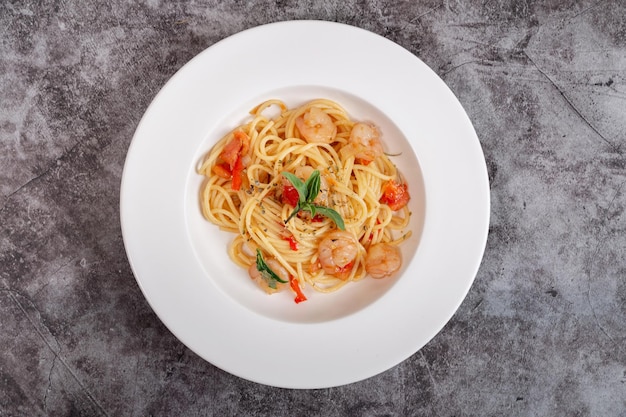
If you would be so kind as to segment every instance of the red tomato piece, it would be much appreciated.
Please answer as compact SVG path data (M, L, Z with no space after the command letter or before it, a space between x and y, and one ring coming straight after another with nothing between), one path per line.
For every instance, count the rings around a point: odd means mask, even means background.
M232 173L232 181L231 185L232 189L236 191L240 190L242 183L244 166L243 165L242 158L238 157L235 163Z
M229 165L231 171L233 170L236 162L239 156L239 152L242 146L241 142L236 138L234 138L229 141L218 157Z
M239 158L243 155L247 154L250 144L250 140L247 134L241 130L234 131L233 137L226 145L218 157L229 165L231 171L233 171L238 158Z
M296 296L294 300L296 304L307 300L306 296L303 294L298 282L294 277L290 276L290 285L292 289L296 294Z
M228 164L226 163L222 163L224 164L219 164L214 166L212 170L218 176L225 179L229 179L232 177L232 173Z
M234 138L241 144L239 154L240 156L243 155L247 154L250 144L250 140L247 134L241 130L238 130L234 132Z
M380 203L387 204L394 212L406 206L410 199L410 197L407 184L399 184L394 181L390 181L385 184L383 190L383 194L380 200L379 199Z
M294 207L298 204L299 200L299 194L296 188L291 185L284 185L283 188L282 197L282 201L284 204L288 204L293 207Z

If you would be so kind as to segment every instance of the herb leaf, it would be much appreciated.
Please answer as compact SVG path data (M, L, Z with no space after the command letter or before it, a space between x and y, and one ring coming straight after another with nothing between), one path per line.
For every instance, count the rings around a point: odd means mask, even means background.
M345 225L343 220L341 216L338 212L331 208L317 205L312 205L317 211L319 213L329 218L336 223L337 227L341 230L345 230Z
M321 184L320 174L319 170L314 170L307 180L304 182L295 175L288 172L282 172L282 175L290 181L299 194L299 201L293 211L284 222L286 223L300 211L306 211L310 212L312 217L319 213L331 219L337 226L340 230L345 230L345 225L343 220L338 212L331 208L312 203L319 193Z
M307 180L304 183L307 189L307 193L306 200L307 203L312 203L317 196L320 190L320 174L319 170L314 170Z
M276 289L276 282L285 283L289 281L282 280L265 262L261 251L257 248L256 266L258 271L260 272L263 278L267 283L270 288Z
M299 201L298 203L292 212L284 222L286 224L292 218L301 210L301 205Z

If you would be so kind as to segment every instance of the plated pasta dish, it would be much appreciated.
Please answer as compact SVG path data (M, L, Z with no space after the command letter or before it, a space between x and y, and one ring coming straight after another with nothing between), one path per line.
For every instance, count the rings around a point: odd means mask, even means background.
M234 235L227 252L234 263L247 270L252 281L268 294L284 291L292 291L296 303L304 302L308 291L333 292L350 283L369 277L376 279L391 277L401 269L402 261L399 245L411 235L407 229L410 220L408 184L395 167L393 149L385 149L383 135L375 124L368 121L353 121L339 103L325 99L318 99L290 109L280 100L267 100L250 111L250 120L235 128L218 141L207 154L197 169L205 178L200 195L203 215L209 221Z

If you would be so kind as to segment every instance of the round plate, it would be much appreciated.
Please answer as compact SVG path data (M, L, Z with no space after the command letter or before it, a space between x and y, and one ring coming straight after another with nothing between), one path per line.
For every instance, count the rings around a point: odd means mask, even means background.
M121 224L127 254L137 282L154 311L178 339L207 361L235 375L263 384L291 388L318 388L342 385L367 378L393 367L417 351L439 332L458 308L472 284L483 255L489 223L489 185L484 157L474 130L464 110L446 85L418 58L391 41L367 31L342 24L314 21L294 21L270 24L241 32L211 46L179 70L158 94L140 122L128 152L121 187ZM198 205L202 177L195 172L201 158L222 135L248 119L247 112L264 99L279 98L292 107L323 96L341 103L353 119L373 121L380 127L387 150L409 183L412 237L402 244L404 264L400 276L385 280L366 279L328 295L306 291L308 301L296 305L288 292L268 296L253 285L246 272L229 261L225 248L233 237L203 219Z

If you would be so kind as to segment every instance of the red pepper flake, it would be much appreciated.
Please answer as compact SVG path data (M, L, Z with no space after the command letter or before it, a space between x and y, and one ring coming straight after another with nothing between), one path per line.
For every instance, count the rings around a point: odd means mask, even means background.
M296 294L296 298L295 296L294 301L297 305L299 303L307 300L306 296L303 294L298 282L293 276L290 276L289 281L290 281L290 285L292 289Z
M291 249L291 250L296 251L298 250L298 243L293 235L289 235L291 236L283 236L282 239L288 242Z

